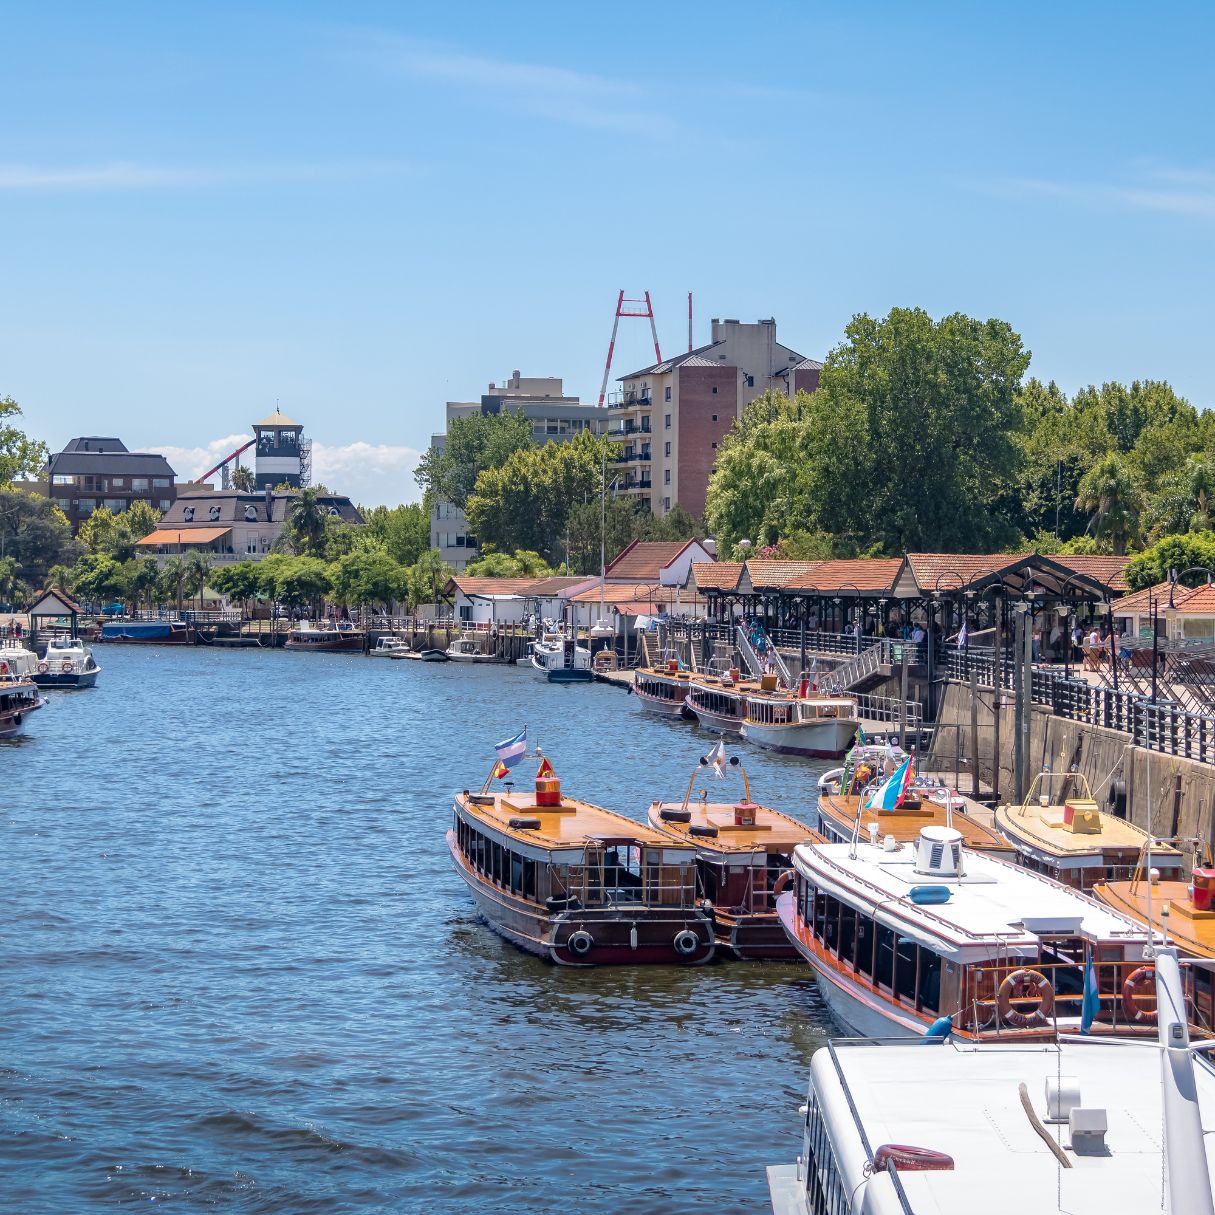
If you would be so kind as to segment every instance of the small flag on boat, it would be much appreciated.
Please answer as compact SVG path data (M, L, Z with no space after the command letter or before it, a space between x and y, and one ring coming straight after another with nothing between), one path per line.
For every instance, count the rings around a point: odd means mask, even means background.
M1088 1033L1100 1010L1100 996L1091 954L1086 962L1083 989L1083 997L1081 1011L1081 1033Z
M500 764L510 768L514 766L526 753L526 726L520 733L513 737L497 744L495 748Z
M536 774L537 779L551 776L554 774L554 770L550 762L547 757L543 757Z
M865 809L890 810L897 808L901 803L912 780L911 763L911 756L907 756L899 767L869 798L865 804Z
M509 768L502 762L498 760L493 771L492 776L497 779L502 779L509 775Z
M727 761L727 757L723 739L719 740L715 747L709 751L707 758L714 771L715 777L724 778Z

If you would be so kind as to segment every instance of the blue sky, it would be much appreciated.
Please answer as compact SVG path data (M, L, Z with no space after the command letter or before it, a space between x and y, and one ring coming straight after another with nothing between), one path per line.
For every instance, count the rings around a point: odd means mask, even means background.
M317 475L365 503L416 499L411 468L450 399L470 399L511 372L565 376L568 391L597 394L617 290L653 293L664 351L686 346L686 292L694 292L698 344L713 317L776 317L783 342L821 358L854 313L906 305L1008 319L1034 353L1031 371L1070 390L1107 379L1166 378L1200 407L1215 399L1210 339L1215 192L1210 57L1215 11L1203 6L1075 5L553 4L231 3L3 5L5 76L0 126L0 389L22 402L30 429L56 447L76 433L118 433L133 447L166 449L185 476L279 402L315 440ZM620 373L649 359L647 326L624 323L615 367Z

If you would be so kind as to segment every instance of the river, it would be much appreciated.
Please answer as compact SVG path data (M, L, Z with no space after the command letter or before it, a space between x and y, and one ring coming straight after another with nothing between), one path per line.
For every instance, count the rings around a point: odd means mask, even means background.
M307 1212L734 1213L766 1208L765 1165L794 1159L810 1058L830 1022L803 965L716 963L704 968L560 969L513 949L478 922L445 846L452 791L481 782L493 761L492 744L527 725L572 794L640 818L653 797L678 797L710 738L691 725L653 719L619 688L547 686L525 670L245 650L97 647L103 673L96 690L54 694L20 738L0 745L5 788L0 897L0 1211L65 1213L160 1202L180 1211ZM803 815L814 796L816 766L739 746L757 800Z

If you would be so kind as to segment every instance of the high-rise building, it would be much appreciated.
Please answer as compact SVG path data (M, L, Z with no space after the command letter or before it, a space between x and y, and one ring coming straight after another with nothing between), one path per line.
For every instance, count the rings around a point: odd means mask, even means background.
M696 516L703 513L709 476L715 470L717 448L744 407L764 390L775 389L793 397L799 390L816 391L822 365L777 342L773 318L748 325L732 319L711 320L711 343L621 377L621 388L609 401L609 437L618 445L619 493L634 497L657 514L665 514L678 504Z
M562 378L556 377L522 377L517 369L504 384L491 383L478 402L446 402L446 420L448 425L456 418L473 414L494 415L504 411L521 412L531 422L533 440L538 444L565 441L585 431L600 435L606 433L608 411L564 395ZM431 546L438 549L444 560L459 572L477 557L476 537L470 534L463 510L453 503L440 501L433 504L430 518ZM446 441L445 433L432 435L431 448L442 452Z

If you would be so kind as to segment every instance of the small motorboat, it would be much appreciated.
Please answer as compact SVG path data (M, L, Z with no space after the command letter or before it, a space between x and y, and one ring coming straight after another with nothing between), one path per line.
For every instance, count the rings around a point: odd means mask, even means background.
M432 662L445 662L449 660L449 654L447 650L431 647L433 648L425 648L417 652L417 656L421 661Z
M557 683L590 682L593 678L591 653L587 648L578 644L575 638L567 634L548 634L531 644L531 664L534 670L549 682Z
M371 657L386 657L390 658L401 657L410 652L409 644L399 637L393 636L381 636L377 641L376 646L369 651Z
M289 630L286 645L287 649L317 652L363 652L367 634L344 621L335 624L301 621Z
M477 633L465 633L456 639L448 648L446 652L447 658L454 661L469 662L489 662L497 660L495 655L484 651L481 638Z
M30 679L20 676L1 676L0 681L0 738L9 738L21 733L28 715L48 703L39 694L38 688Z
M101 669L96 662L90 649L77 638L63 638L49 642L42 660L37 663L32 679L40 688L81 689L94 687Z

